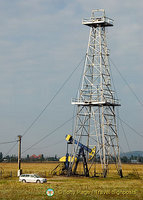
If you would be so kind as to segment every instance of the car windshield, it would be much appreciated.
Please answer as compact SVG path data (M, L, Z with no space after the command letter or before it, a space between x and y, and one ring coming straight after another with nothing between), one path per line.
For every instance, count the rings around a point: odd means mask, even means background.
M36 174L34 174L34 177L39 178L40 178L40 176Z

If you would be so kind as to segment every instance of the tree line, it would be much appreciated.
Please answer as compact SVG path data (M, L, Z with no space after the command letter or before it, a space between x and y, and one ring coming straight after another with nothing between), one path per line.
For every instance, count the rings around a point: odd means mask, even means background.
M45 156L42 154L38 155L40 156L35 156L35 158L32 154L32 156L27 155L25 158L22 158L22 162L36 162L51 161L59 161L59 157L57 155L53 156ZM125 156L121 156L121 162L124 163L143 163L143 156L137 156L131 155L130 157ZM15 155L8 155L5 157L4 158L2 152L0 152L0 162L16 162L18 161L18 157ZM98 155L96 158L96 162L100 162L100 159ZM114 161L114 158L113 159Z
M27 155L26 157L21 159L23 163L24 162L36 162L51 161L57 161L60 159L56 156L58 155L52 156L48 156L46 157L42 154L38 155L40 156L31 156ZM0 162L18 162L18 157L15 155L8 155L4 157L3 156L2 152L0 152Z

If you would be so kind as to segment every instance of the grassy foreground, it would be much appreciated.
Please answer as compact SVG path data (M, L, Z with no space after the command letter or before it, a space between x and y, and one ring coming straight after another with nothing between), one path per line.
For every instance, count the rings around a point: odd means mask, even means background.
M85 199L93 200L97 200L95 199L102 200L109 199L116 200L120 199L131 200L143 200L143 165L122 165L123 169L124 178L120 178L116 175L116 171L113 165L110 166L110 172L109 176L105 179L100 177L96 178L77 177L73 177L51 176L50 172L58 163L26 163L22 164L23 173L44 173L48 180L46 184L27 183L23 183L19 182L17 177L13 177L9 178L8 176L9 172L16 173L17 169L17 164L13 163L0 163L0 169L3 170L3 175L0 179L0 199L19 200L26 200L24 199L30 200L35 199L39 200L43 199L78 200L87 200ZM46 190L51 187L54 191L54 196L50 197L46 195Z

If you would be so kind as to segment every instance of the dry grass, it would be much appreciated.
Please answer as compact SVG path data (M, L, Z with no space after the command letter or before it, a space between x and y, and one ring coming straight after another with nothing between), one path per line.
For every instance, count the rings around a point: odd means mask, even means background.
M87 199L94 200L98 199L102 200L109 199L116 200L121 199L132 200L136 199L143 200L143 165L130 165L126 164L122 165L123 169L124 178L120 179L117 175L114 165L110 165L110 172L109 176L105 179L100 177L96 178L74 177L67 177L57 176L49 177L47 184L41 184L27 183L25 184L18 182L18 178L4 178L0 179L0 199L20 200L31 199L36 199L38 200L52 198L50 199L71 200L82 200ZM46 176L49 176L50 171L58 164L56 163L23 163L22 165L23 173L41 173L41 174L46 172ZM8 163L0 163L0 169L3 169L5 173L12 171L13 173L17 173L17 164L13 163L14 164ZM46 196L46 190L51 187L55 192L54 196L50 197ZM83 167L79 166L78 171ZM101 168L97 164L97 169Z

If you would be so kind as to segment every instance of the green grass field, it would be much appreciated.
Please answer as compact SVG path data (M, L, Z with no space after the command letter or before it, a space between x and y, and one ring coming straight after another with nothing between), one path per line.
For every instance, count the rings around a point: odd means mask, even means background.
M129 199L135 200L140 199L138 200L143 200L143 165L127 165L129 164L122 165L124 177L122 179L117 175L115 170L114 165L111 165L109 171L110 172L107 178L98 177L98 178L75 177L55 176L50 175L50 171L58 164L56 163L23 163L22 165L23 173L37 173L42 174L46 176L48 180L46 184L27 183L23 183L19 182L16 176L17 170L17 163L0 163L0 170L2 170L2 176L0 179L0 199L19 200L26 200L24 199L30 200L35 199L39 200L43 199L78 200L82 200L87 199L94 200L98 199L99 200L111 199L115 200L122 199L131 200ZM50 197L46 195L46 190L51 187L54 191L54 196ZM9 177L9 174L12 172L13 177ZM99 165L96 166L99 168Z

